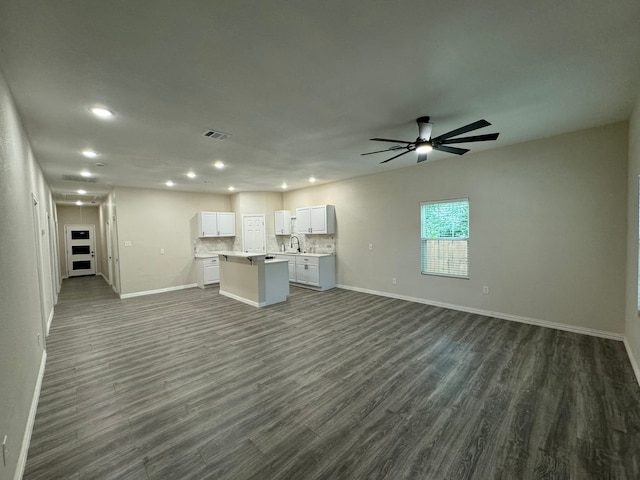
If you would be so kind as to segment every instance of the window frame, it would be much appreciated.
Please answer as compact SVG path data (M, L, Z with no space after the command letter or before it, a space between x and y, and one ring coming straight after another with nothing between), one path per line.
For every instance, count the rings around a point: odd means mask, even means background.
M470 257L469 253L470 249L471 228L470 223L471 212L470 197L458 197L460 198L445 199L429 201L420 201L420 265L421 275L435 276L468 280L470 279ZM433 272L425 271L426 263L425 252L426 254L425 242L430 238L423 238L424 225L423 222L423 206L444 203L454 203L457 202L466 202L467 206L467 238L449 238L445 237L437 238L433 238L433 240L466 241L467 250L466 275L458 275L449 273Z

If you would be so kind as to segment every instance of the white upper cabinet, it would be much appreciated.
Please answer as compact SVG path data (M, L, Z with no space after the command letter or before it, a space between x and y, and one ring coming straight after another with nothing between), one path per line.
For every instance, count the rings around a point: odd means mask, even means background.
M229 212L199 212L197 216L198 220L198 237L216 237L235 236L235 213Z
M321 205L319 206L305 207L296 209L296 216L297 232L308 234L335 234L335 207L332 205Z
M217 218L218 236L236 236L235 227L236 227L235 220L235 213L229 212L217 212Z
M275 235L287 235L291 234L291 212L288 210L281 210L279 211L275 211Z

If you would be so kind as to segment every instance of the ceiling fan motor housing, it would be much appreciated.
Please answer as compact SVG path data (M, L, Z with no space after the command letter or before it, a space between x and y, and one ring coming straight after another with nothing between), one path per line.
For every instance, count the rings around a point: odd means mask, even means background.
M430 116L419 117L416 121L417 121L419 131L419 135L415 142L428 142L431 138L431 134L433 125L430 121Z

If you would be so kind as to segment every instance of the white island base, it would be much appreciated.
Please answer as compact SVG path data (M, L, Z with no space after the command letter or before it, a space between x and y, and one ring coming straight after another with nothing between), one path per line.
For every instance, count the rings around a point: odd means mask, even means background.
M220 284L219 293L228 297L256 307L262 307L273 304L286 301L289 294L289 287L288 264L287 260L265 260L265 254L257 255L240 252L232 252L224 251L218 252L219 258Z

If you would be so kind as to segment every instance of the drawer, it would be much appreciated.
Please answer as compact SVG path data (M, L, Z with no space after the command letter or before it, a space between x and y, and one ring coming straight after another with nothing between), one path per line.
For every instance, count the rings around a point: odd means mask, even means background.
M302 265L306 264L311 265L318 265L319 263L319 257L313 256L307 256L301 255L297 257L296 258L296 264L298 265Z
M203 259L203 263L205 266L212 265L218 265L219 263L219 258L217 257L210 257L212 258L207 258Z

